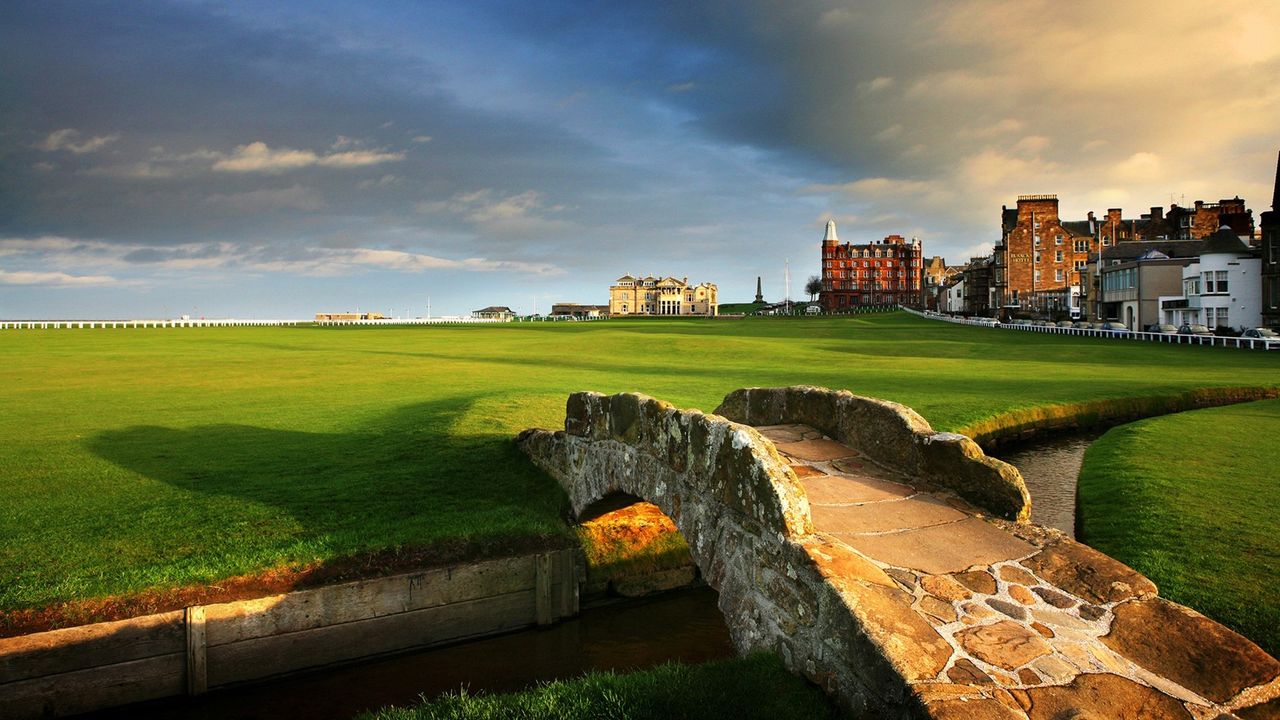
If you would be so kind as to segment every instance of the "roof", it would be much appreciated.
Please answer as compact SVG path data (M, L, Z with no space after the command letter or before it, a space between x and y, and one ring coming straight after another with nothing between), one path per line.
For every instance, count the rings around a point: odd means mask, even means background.
M823 242L833 241L834 242L838 242L838 237L836 231L836 224L834 219L829 219L827 222Z
M1104 250L1103 255L1104 259L1122 261L1135 260L1154 250L1163 254L1169 258L1193 258L1201 255L1201 248L1205 241L1199 240L1163 240L1159 241L1131 241L1121 242Z
M1250 248L1246 246L1230 228L1224 226L1203 241L1203 246L1200 254L1229 254L1233 253L1246 254L1250 252Z
M628 274L623 276L622 276L617 279L618 282L629 280L634 281L636 278Z
M1059 224L1073 236L1080 237L1094 237L1094 223L1090 221L1086 220L1084 221L1063 221Z
M510 313L514 312L509 307L503 306L490 306L480 310L472 311L475 313L499 313L503 312Z

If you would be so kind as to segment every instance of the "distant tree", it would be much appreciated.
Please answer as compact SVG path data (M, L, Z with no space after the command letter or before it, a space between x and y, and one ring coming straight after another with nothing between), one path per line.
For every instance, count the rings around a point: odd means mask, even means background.
M805 285L805 291L810 295L811 301L815 299L818 294L823 290L823 284L821 278L815 275L809 278Z

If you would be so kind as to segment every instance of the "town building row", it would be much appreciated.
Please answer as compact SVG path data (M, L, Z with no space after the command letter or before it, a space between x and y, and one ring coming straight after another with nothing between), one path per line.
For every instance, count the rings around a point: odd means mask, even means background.
M1155 324L1202 324L1212 328L1239 330L1253 326L1280 326L1280 212L1280 160L1278 164L1271 211L1263 212L1258 226L1244 200L1238 197L1211 203L1196 201L1192 207L1154 207L1137 218L1125 218L1120 208L1109 209L1103 218L1089 212L1084 220L1062 220L1056 195L1020 195L1014 208L1002 207L1001 236L990 256L972 258L965 266L949 267L939 258L932 259L925 274L923 306L939 311L1009 319L1020 317L1121 322L1134 331Z

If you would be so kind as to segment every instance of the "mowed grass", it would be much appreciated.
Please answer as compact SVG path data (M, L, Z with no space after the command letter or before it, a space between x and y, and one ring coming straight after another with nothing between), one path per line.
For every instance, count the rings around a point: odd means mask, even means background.
M727 392L739 387L808 383L895 400L916 408L939 429L955 429L1005 411L1097 398L1171 394L1202 386L1271 386L1280 382L1280 356L1230 350L1166 346L965 327L896 314L832 318L631 321L384 328L320 327L5 331L0 339L0 611L203 583L275 567L294 567L389 548L432 548L481 555L523 545L572 541L562 491L518 452L512 438L527 426L561 427L566 394L579 390L644 392L683 406L712 410Z
M1146 419L1110 430L1087 450L1080 477L1078 496L1082 540L1141 571L1158 584L1162 596L1194 608L1249 637L1273 655L1280 655L1280 400L1270 400Z
M547 683L525 692L495 695L451 694L408 708L393 707L362 716L362 720L492 720L516 718L534 720L672 719L743 720L754 718L809 720L845 717L816 686L787 672L779 659L771 654L757 654L746 658L693 665L671 664L625 674L591 673L575 680Z

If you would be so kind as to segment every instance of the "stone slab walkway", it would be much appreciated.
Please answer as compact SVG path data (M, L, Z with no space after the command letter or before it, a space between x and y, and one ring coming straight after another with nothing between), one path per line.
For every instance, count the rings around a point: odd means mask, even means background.
M991 519L952 492L879 466L866 456L805 425L757 426L791 465L807 494L816 533L834 543L815 555L829 564L824 572L847 575L854 567L867 588L868 617L879 623L898 651L914 692L933 718L975 720L993 718L1104 720L1186 718L1209 720L1280 718L1280 663L1234 632L1190 610L1157 597L1154 584L1130 568L1051 529Z

